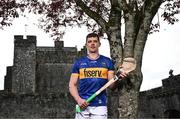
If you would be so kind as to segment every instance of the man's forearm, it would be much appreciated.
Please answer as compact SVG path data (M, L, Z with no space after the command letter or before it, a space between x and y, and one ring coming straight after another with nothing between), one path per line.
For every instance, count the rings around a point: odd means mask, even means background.
M77 86L73 85L74 86L69 86L69 90L71 95L72 95L76 102L78 102L79 97L80 98L77 88Z

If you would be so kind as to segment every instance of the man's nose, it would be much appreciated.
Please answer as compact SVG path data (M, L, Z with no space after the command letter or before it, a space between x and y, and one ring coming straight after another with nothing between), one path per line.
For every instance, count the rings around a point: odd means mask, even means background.
M90 44L93 45L95 45L95 43Z
M92 44L95 44L97 42L92 42Z

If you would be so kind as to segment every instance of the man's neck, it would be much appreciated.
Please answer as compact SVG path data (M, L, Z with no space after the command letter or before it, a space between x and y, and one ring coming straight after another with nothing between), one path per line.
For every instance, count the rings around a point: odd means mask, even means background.
M88 54L88 58L89 58L93 60L98 59L100 55L98 54L100 53L90 53Z

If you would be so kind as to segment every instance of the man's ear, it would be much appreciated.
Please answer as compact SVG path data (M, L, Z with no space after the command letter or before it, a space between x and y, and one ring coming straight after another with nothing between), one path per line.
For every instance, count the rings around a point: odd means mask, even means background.
M86 48L87 47L87 43L85 43Z

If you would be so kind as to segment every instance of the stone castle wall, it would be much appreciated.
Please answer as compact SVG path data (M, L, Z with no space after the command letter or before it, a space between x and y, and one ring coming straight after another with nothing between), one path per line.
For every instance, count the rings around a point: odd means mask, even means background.
M23 36L14 36L14 61L13 66L7 67L7 73L5 77L4 90L0 92L0 110L4 110L0 112L0 118L61 118L67 118L74 117L74 111L75 103L69 93L68 89L68 85L70 77L71 67L75 59L85 54L87 49L83 49L79 52L76 47L64 47L63 41L55 41L55 47L36 47L36 36L27 36L27 39L23 39Z
M52 94L54 93L36 94L20 94L20 95L9 93L1 93L0 96L0 118L3 119L48 119L56 119L54 118L61 119L69 119L74 117L74 112L75 108L72 108L75 104L70 94L64 93Z
M144 118L180 118L180 91L179 93L180 87L180 75L175 75L177 76L170 77L166 79L162 80L163 84L163 86L146 91L144 91L140 93L139 110L139 117Z
M36 37L34 36L27 36L27 39L23 39L23 36L15 36L14 39L14 61L13 66L7 68L7 74L5 77L5 89L14 93L18 93L22 94L40 92L38 93L45 92L67 92L68 84L70 76L70 73L71 67L75 59L78 58L80 53L78 52L76 47L64 47L63 41L55 41L55 47L37 47L36 44ZM82 50L80 55L84 55L82 53L85 50Z

